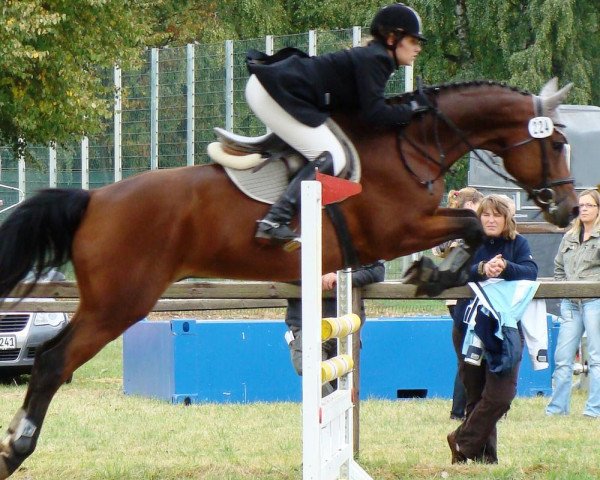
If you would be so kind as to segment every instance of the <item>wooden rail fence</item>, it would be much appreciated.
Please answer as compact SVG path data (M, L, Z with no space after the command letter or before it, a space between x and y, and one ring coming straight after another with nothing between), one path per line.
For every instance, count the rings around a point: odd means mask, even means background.
M287 298L300 298L300 287L292 284L276 282L218 281L186 282L177 282L167 289L154 308L154 312L264 308L285 307ZM0 306L0 311L34 312L39 311L73 313L77 307L79 293L75 282L55 282L37 285L29 298L18 303L8 300ZM542 280L535 298L600 298L600 282L559 282L548 280ZM425 299L430 297L416 297L414 286L395 281L387 281L355 290L365 299L392 300ZM446 290L434 299L451 299L472 297L472 291L466 286ZM25 287L21 284L11 294L17 298Z

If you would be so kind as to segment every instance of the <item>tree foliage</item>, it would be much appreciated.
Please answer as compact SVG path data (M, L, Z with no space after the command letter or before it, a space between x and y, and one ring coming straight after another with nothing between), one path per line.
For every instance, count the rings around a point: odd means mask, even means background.
M428 34L432 39L418 63L417 68L430 83L484 78L502 81L536 93L550 78L557 76L562 84L573 81L575 86L568 100L572 103L600 103L600 33L598 25L600 18L599 3L582 0L446 0L434 2L423 0L415 0L414 5L422 12ZM459 34L459 26L463 27L464 37Z
M384 2L372 0L357 0L350 4L337 0L5 0L0 8L0 141L15 143L20 136L30 144L44 144L50 141L67 142L80 135L99 131L105 118L111 114L112 86L102 84L102 74L116 63L126 68L142 57L143 48L150 46L177 46L193 42L212 44L228 39L249 39L263 36L302 33L310 29L329 30L357 25L368 26L373 15ZM551 77L558 75L561 85L573 80L575 86L568 100L572 103L600 104L600 61L599 2L587 0L410 0L410 4L421 13L428 42L416 65L416 72L428 84L485 78L501 81L535 92ZM457 176L465 169L457 167Z
M557 76L562 84L572 81L576 84L569 99L573 103L600 104L600 3L582 0L414 0L409 3L421 13L428 42L416 66L416 71L429 83L484 79L499 80L536 93L551 77ZM314 29L328 29L345 28L355 25L368 26L372 17L382 3L374 0L356 0L349 9L347 3L339 0L226 0L219 2L208 0L163 0L156 9L155 39L169 31L163 42L180 45L193 40L201 42L245 38L270 34L299 33Z
M23 138L28 144L70 141L86 132L95 132L100 128L100 119L110 114L111 86L102 85L100 72L106 68L112 68L115 63L127 66L138 59L149 26L144 21L144 12L151 2L132 0L5 0L0 10L0 141L15 145L18 138Z

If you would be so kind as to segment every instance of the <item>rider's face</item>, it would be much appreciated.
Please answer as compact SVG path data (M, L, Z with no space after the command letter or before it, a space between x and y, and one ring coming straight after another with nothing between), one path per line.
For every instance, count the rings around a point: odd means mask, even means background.
M422 44L420 40L407 34L397 45L393 53L395 57L397 64L407 66L411 65L419 54L422 49Z

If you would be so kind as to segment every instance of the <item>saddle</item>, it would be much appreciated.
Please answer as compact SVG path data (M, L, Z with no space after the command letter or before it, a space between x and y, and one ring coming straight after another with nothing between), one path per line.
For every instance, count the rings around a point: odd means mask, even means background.
M297 172L307 161L301 154L288 145L276 135L271 132L261 136L253 137L241 136L218 127L213 129L217 137L218 141L210 143L207 148L207 152L212 161L223 166L224 170L232 181L244 194L253 199L268 204L274 204L283 193L289 182ZM345 169L339 176L358 183L361 175L359 156L353 144L338 125L333 120L329 119L325 122L342 144L346 152L347 164Z

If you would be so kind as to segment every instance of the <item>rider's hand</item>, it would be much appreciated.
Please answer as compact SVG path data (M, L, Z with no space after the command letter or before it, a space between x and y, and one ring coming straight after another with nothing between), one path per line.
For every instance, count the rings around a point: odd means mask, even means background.
M410 102L411 111L415 114L423 113L431 109L429 102L425 96L419 93L413 94L413 98Z

